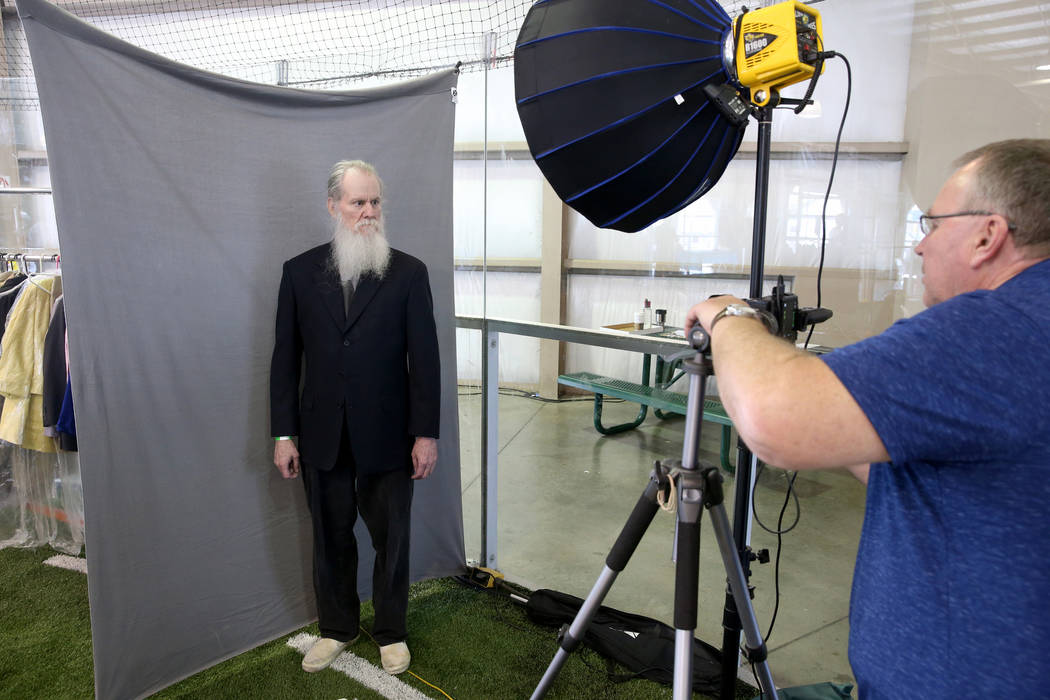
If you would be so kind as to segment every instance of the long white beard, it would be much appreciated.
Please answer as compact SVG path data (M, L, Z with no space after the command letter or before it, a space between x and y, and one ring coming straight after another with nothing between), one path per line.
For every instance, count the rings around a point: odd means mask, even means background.
M342 282L353 281L356 285L364 275L371 274L381 279L387 270L390 258L390 247L385 235L385 227L382 219L359 223L354 229L346 227L341 217L337 217L333 235L332 262L338 272Z

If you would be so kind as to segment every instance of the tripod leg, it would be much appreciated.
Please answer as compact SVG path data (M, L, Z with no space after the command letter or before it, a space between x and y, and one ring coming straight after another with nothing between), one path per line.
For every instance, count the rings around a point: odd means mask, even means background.
M698 592L701 500L702 491L691 487L686 483L687 476L681 475L676 546L676 568L674 614L675 638L675 655L673 689L673 699L684 700L692 697L693 640L697 621L697 600Z
M718 478L717 501L708 505L715 532L743 633L745 637L749 660L757 666L757 676L764 698L774 699L778 697L767 658L767 649L761 635L752 604L748 593L747 582L733 541L732 532L721 498L721 482L718 474L714 473L708 482ZM735 653L735 650L723 649L724 654ZM709 493L715 489L709 488Z
M734 491L733 532L732 536L744 575L745 587L750 576L749 547L751 523L751 507L750 496L756 473L756 462L750 450L743 440L738 439L736 478ZM739 649L741 641L741 624L736 602L730 590L725 594L725 604L723 618L723 635L722 684L720 697L727 700L735 697L735 683L739 662Z
M560 648L531 696L532 700L537 700L544 696L570 654L582 640L591 621L618 575L626 566L658 510L657 494L666 482L666 472L658 463L651 476L650 481L634 508L606 560L606 564L569 628L559 639Z

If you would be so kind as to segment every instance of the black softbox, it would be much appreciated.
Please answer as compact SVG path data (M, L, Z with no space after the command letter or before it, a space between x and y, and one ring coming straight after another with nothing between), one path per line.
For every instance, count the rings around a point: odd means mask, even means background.
M703 87L731 82L722 60L723 43L732 20L715 0L538 0L529 11L518 36L515 52L515 85L518 111L532 156L560 198L599 227L634 233L688 205L709 190L718 180L738 148L747 124L735 125L708 100Z

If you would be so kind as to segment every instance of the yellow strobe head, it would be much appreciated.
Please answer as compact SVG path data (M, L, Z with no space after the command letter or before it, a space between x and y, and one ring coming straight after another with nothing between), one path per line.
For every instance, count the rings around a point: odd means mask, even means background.
M741 85L750 89L752 103L763 107L784 87L813 77L817 51L824 50L820 13L796 0L788 1L745 13L734 20L732 34L727 38L726 57L732 57L730 68Z

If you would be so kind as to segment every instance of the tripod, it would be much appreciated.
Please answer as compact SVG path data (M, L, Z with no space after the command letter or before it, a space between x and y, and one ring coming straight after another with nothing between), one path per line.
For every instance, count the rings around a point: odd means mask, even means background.
M748 658L759 667L758 679L765 698L776 699L777 693L766 658L767 653L749 596L746 580L723 503L722 478L716 467L697 464L707 378L713 374L713 366L709 353L710 338L699 325L690 330L689 341L696 354L682 363L690 378L682 461L656 462L649 481L608 556L603 570L570 626L559 635L559 649L531 697L536 700L544 696L570 654L583 638L587 628L618 575L624 569L658 510L658 494L675 489L678 505L675 551L676 570L674 611L675 643L673 699L684 700L692 696L693 633L696 627L699 563L700 523L703 507L710 514L726 572L731 595L745 636ZM736 647L723 650L723 655L736 653Z

